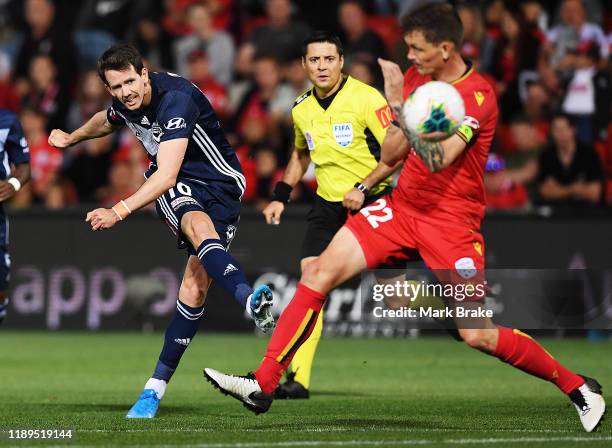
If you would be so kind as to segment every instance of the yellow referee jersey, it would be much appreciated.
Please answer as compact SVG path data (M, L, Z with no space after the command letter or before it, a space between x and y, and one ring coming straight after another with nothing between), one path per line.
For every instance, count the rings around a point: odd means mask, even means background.
M349 76L344 83L326 110L321 107L312 89L297 98L292 110L292 114L295 132L295 145L298 150L309 150L311 159L315 166L315 174L318 185L317 194L326 200L335 202L342 201L345 194L352 189L355 183L363 180L377 165L380 155L381 145L392 118L389 107L384 97L374 88ZM392 182L390 176L372 189L372 193L378 193Z

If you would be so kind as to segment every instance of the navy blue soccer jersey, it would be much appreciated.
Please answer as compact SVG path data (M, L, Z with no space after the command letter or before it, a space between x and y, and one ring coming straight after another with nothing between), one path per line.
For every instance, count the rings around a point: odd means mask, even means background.
M210 188L219 188L237 198L241 198L246 188L246 181L239 162L232 147L227 140L212 106L203 93L191 82L175 74L149 72L152 90L152 96L150 104L133 111L129 110L117 99L113 98L112 106L107 110L107 120L114 125L127 125L143 145L152 164L146 175L147 177L157 169L156 160L159 144L172 139L187 138L189 143L177 178L184 179L206 184Z
M23 131L17 116L12 112L5 109L0 109L0 179L4 180L11 176L11 164L16 164L29 163L30 159L28 144L24 136Z

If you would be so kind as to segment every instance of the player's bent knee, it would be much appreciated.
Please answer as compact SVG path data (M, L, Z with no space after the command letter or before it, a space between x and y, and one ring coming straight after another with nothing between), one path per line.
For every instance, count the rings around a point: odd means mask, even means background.
M464 342L469 346L478 350L490 353L494 351L497 340L495 334L496 330L492 329L469 329L459 328L459 333Z
M313 261L317 259L317 257L304 257L300 262L300 268L301 272L304 272L306 266Z
M301 282L321 292L325 292L331 290L335 285L337 274L322 264L318 258L305 265L301 278Z
M481 330L477 329L459 329L459 333L464 342L469 346L476 349L482 349L484 343L484 339L483 339Z

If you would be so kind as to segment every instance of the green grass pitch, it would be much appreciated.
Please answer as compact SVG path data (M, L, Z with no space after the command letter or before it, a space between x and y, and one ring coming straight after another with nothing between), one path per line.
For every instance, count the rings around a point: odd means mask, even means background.
M275 402L268 413L256 417L242 407L240 403L215 391L201 376L205 366L240 374L257 367L267 339L247 336L199 334L190 347L166 393L157 418L146 421L127 420L123 418L154 367L163 336L122 333L32 333L4 331L0 333L0 429L75 429L73 441L8 441L4 431L0 446L195 446L215 448L410 446L455 447L612 447L612 420L604 421L597 433L583 433L575 409L556 388L444 337L412 339L323 339L316 359L311 400ZM571 368L596 378L604 385L604 393L612 391L612 342L592 343L582 340L543 340L545 347Z

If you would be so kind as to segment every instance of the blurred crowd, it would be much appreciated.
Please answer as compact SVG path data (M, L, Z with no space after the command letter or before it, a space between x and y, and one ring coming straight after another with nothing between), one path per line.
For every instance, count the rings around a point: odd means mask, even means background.
M382 77L375 58L391 58L407 69L406 53L398 18L428 0L83 0L1 0L0 5L0 106L18 112L30 146L33 181L14 198L12 206L25 207L36 203L55 209L90 201L105 206L133 193L143 182L142 173L148 162L139 142L126 130L104 138L88 141L61 153L46 142L51 129L75 130L97 111L108 107L110 99L94 68L98 56L115 41L131 41L142 53L150 70L170 71L190 79L203 90L215 108L241 162L248 186L244 200L262 206L269 200L274 183L280 178L292 147L291 108L296 97L310 87L301 66L301 42L313 28L337 31L345 45L345 72L382 90ZM464 26L465 40L460 52L477 66L498 93L501 115L497 135L486 169L487 201L490 209L528 209L543 203L574 207L600 207L612 205L612 100L610 52L612 45L612 4L597 0L454 1ZM310 171L295 193L294 201L311 201L316 185Z

